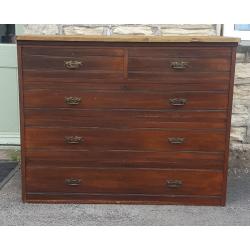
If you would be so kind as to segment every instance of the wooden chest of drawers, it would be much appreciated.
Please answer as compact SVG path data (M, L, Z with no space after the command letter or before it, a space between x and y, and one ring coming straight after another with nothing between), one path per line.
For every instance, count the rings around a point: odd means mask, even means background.
M238 40L233 38L208 37L106 37L20 36L18 40L22 158L23 201L28 202L71 203L115 203L221 205L225 205L231 111L236 47Z

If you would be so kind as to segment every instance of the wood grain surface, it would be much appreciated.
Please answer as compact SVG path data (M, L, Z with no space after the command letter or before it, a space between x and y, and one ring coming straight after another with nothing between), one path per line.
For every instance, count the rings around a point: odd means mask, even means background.
M166 37L118 36L107 37L85 36L22 36L17 38L18 48L22 158L22 170L23 198L24 202L47 203L102 203L155 204L225 205L231 112L236 48L238 39L221 37Z

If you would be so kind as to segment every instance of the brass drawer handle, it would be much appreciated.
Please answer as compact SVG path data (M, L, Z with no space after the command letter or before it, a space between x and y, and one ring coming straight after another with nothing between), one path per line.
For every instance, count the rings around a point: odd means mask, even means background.
M167 182L166 183L168 188L178 188L182 186L182 181L180 180L167 180Z
M68 61L64 61L64 64L65 68L70 69L68 70L73 70L78 69L82 66L82 62L77 60L70 60Z
M172 138L168 138L169 143L174 144L182 144L184 142L185 138L177 137L170 137Z
M188 63L183 61L174 61L176 62L171 62L170 66L171 66L172 69L177 70L183 70L187 68L188 67Z
M83 140L83 138L78 136L65 136L64 139L65 143L70 144L78 144L82 142Z
M81 102L81 98L79 97L65 97L64 99L66 104L71 105L77 105Z
M169 100L170 104L173 106L182 106L186 104L187 103L187 99L183 98L172 98L170 99Z
M66 179L65 180L65 184L69 186L79 186L81 182L81 179L68 178Z

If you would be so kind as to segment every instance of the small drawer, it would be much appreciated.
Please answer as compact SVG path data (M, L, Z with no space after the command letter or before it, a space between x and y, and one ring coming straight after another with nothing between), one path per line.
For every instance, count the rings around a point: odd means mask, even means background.
M35 47L24 47L22 51L23 75L24 81L50 81L71 82L84 81L84 79L92 79L115 78L123 78L124 74L124 50L116 48L92 48L76 47L45 46L39 47L33 46Z
M145 169L107 169L89 169L67 168L55 169L43 167L39 168L26 168L26 189L28 193L44 193L48 192L59 193L78 193L113 194L135 194L158 195L199 195L218 196L222 195L223 183L223 173L220 171L176 170L165 170L159 169L155 170Z
M225 151L225 131L209 130L175 130L153 129L113 129L91 128L47 128L25 127L25 133L26 137L25 142L26 147L30 149L35 148L68 150L72 149L77 150L124 150L169 151L197 151L220 152Z
M181 74L187 72L230 72L230 60L226 58L164 58L130 57L128 60L128 71L131 72L135 71L136 72L145 72L146 74L150 72L154 72L159 74L176 73L176 75Z
M104 109L130 109L163 110L186 110L193 109L197 110L218 109L227 109L228 103L228 94L225 92L184 92L180 91L176 92L167 92L163 93L157 92L137 92L122 90L124 91L86 91L64 90L56 90L52 91L43 89L24 91L24 108L59 108Z
M128 55L128 79L143 79L144 81L151 80L159 80L178 83L194 83L198 81L202 83L209 81L214 82L223 80L228 82L229 78L229 74L231 66L231 50L228 48L217 48L207 47L203 48L195 47L167 47L162 48L130 48Z

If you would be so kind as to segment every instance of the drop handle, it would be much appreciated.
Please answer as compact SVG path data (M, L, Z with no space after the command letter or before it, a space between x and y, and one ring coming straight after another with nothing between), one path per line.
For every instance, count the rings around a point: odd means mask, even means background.
M185 98L171 98L170 97L169 102L172 106L183 106L187 103L187 99Z
M168 139L169 143L174 144L180 144L184 143L185 139L186 138L178 137L171 137L169 138Z
M73 70L79 69L82 65L83 64L82 61L76 60L66 60L68 61L64 61L64 65L66 69Z
M64 100L66 104L71 105L76 105L80 104L81 100L81 98L79 97L75 97L69 96L71 97L65 97Z
M180 61L173 61L175 62L171 62L170 65L172 69L177 70L183 70L187 68L188 66L188 62Z
M65 184L69 186L79 186L81 183L81 179L70 178L66 178L68 179L65 179Z
M83 138L79 136L65 136L64 139L65 143L70 144L78 144L82 142L83 142Z
M180 188L182 185L182 181L180 180L167 180L166 184L168 188Z

